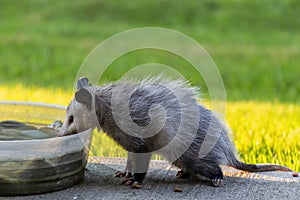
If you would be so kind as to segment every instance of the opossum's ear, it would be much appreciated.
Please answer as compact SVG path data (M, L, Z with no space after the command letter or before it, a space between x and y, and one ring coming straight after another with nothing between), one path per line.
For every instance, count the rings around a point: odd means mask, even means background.
M84 77L82 77L78 79L77 84L77 89L80 89L81 88L90 86L88 78Z
M92 96L90 92L86 89L84 88L80 88L75 94L75 100L80 103L87 105L89 107L91 106L92 102Z

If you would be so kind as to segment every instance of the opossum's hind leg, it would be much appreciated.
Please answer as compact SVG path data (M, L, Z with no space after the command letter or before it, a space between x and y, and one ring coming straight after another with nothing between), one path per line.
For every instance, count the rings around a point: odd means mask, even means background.
M220 173L214 177L211 181L212 186L216 187L220 187L222 185L223 177L223 173L220 168Z
M211 182L212 186L216 187L220 187L222 185L223 177L223 173L220 167L221 166L215 165L214 166L210 166L210 170L212 171L206 172L207 176L207 177L211 179ZM200 174L201 176L201 173Z
M209 178L211 181L212 186L217 187L221 186L223 178L223 173L220 167L217 163L211 163L211 161L205 161L201 159L198 159L197 161L190 165L192 165L189 170L194 173Z
M176 177L177 177L181 179L190 179L190 173L183 171L185 170L181 170L177 172Z

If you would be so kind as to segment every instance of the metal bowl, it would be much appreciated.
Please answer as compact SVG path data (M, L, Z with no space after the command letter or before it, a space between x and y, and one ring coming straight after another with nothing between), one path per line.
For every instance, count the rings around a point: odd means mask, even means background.
M84 169L87 162L89 148L92 136L92 129L73 135L62 137L56 137L44 139L24 140L0 140L0 196L15 195L23 195L43 193L55 191L67 188L76 184L83 180L84 176ZM0 121L5 120L14 120L25 123L36 124L40 126L50 124L56 120L63 120L65 115L65 107L55 105L39 103L22 102L4 101L0 101Z

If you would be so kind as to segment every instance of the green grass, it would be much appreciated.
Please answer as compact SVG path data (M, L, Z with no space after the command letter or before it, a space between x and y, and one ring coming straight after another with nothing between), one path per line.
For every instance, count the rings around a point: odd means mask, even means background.
M208 0L202 1L192 0L187 2L162 0L125 2L118 0L113 1L105 0L70 1L60 0L19 0L2 0L0 6L0 99L7 99L46 102L67 105L72 96L74 78L83 60L97 44L114 34L133 28L149 26L165 27L179 31L195 39L207 50L217 65L222 75L226 89L228 102L226 119L233 130L234 141L244 161L253 163L260 162L273 162L287 165L299 171L299 126L300 81L298 77L300 73L300 22L299 18L300 2L296 0L261 1L255 0L235 1ZM106 80L116 80L126 71L137 65L153 62L165 64L175 68L189 79L200 84L205 98L209 99L205 84L191 69L190 64L178 57L164 51L142 50L129 53L116 60L105 74ZM92 153L103 156L124 156L125 152L111 143L105 136L95 136Z
M82 61L97 44L112 35L132 28L148 26L156 26L169 28L180 31L195 39L207 49L221 71L227 91L228 100L253 100L265 101L276 100L288 102L299 102L300 84L298 80L300 57L300 36L300 22L297 17L300 10L300 4L297 0L263 1L255 0L237 1L233 0L225 1L216 0L199 2L195 0L184 3L180 1L138 1L127 3L119 0L115 1L104 0L100 1L92 0L85 1L75 0L71 2L62 0L46 1L33 0L9 1L5 0L0 2L0 84L13 85L20 82L28 86L72 88L76 73ZM112 68L120 66L127 69L135 65L153 60L187 69L189 65L172 56L161 53L149 53L141 51L128 58L122 58L122 63L112 64ZM112 72L107 74L107 79L115 79L121 75ZM193 79L193 73L187 73L187 78ZM205 84L200 86L205 89Z

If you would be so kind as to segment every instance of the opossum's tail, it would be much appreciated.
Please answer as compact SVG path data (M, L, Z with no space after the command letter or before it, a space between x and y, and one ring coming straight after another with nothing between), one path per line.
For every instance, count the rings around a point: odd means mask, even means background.
M294 171L287 167L281 165L271 164L247 164L242 162L238 160L235 160L234 164L231 166L233 167L240 170L252 172L256 172L273 171L279 171L294 172Z

